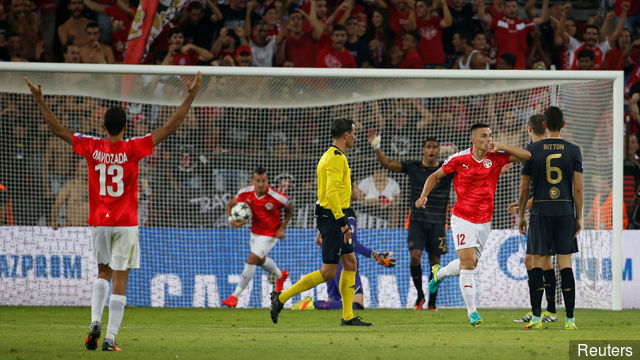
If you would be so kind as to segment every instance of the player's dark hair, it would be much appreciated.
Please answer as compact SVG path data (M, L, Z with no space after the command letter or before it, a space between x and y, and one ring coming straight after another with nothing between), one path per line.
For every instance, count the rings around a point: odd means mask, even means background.
M98 28L99 30L99 27L97 23L92 21L88 23L85 27L85 31L91 28Z
M585 34L586 32L586 30L590 28L594 28L599 35L600 31L599 27L591 24L589 25L587 25L584 29Z
M414 42L416 45L417 46L419 45L421 38L421 37L420 33L414 30L410 31L406 33L411 36L413 38Z
M472 124L470 131L470 133L473 133L474 130L480 128L489 128L489 125L488 125L484 123L477 123L473 125Z
M171 29L170 29L168 33L168 38L170 38L175 34L180 34L184 35L184 34L183 30L179 27L175 27Z
M434 142L438 145L439 145L439 141L435 137L431 136L429 136L425 138L422 143L422 147L423 147L429 142Z
M541 136L545 135L545 128L543 124L545 120L544 116L540 114L534 114L529 118L528 122L528 126L532 129L533 133L539 136Z
M560 131L563 125L564 120L563 119L563 112L559 108L555 106L551 106L544 112L544 116L547 127L550 131Z
M104 116L104 122L107 132L112 136L116 136L122 131L126 124L126 113L122 107L118 106L113 106L107 110Z
M266 169L264 167L260 166L257 166L252 172L252 176L255 175L266 175L267 173Z
M593 51L589 49L584 49L580 51L579 51L577 55L578 60L579 59L584 58L588 58L593 61L595 60L595 55Z
M336 24L334 25L333 26L333 30L332 28L331 34L335 33L337 31L342 31L346 32L346 27L340 24Z
M501 54L500 58L506 62L509 66L513 67L516 65L517 59L516 55L511 53L505 53Z
M342 119L335 119L331 127L331 134L334 139L337 139L341 137L347 132L351 132L353 128L353 124L354 124L352 120L348 119L340 118Z

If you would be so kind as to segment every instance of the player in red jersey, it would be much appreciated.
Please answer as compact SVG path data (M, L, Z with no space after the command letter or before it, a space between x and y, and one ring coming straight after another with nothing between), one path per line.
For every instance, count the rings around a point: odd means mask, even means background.
M250 248L251 252L245 264L243 272L236 288L231 296L222 302L225 306L234 307L238 304L238 297L255 275L256 265L261 266L275 281L274 291L280 292L288 275L288 271L281 271L273 260L266 255L274 247L278 240L284 238L286 227L293 214L293 207L289 199L283 194L270 187L266 170L258 166L252 173L252 185L242 188L235 197L227 204L227 213L231 225L237 227L243 226L245 222L231 217L231 210L236 203L243 202L248 204L252 211L250 242ZM281 209L285 209L285 217L281 220Z
M202 76L199 71L188 88L188 96L172 116L167 123L145 136L128 139L123 139L126 128L126 112L120 107L112 107L105 113L103 127L107 132L107 139L101 139L76 133L60 124L43 99L42 88L25 79L46 122L53 134L73 146L73 151L86 158L89 171L88 182L89 186L90 212L88 224L93 226L93 250L98 266L98 277L93 283L91 314L92 320L89 334L85 342L86 349L96 350L101 332L101 322L104 306L109 290L109 281L113 278L113 287L109 305L109 319L107 331L102 347L102 351L122 351L116 346L115 339L122 320L126 299L126 291L129 269L139 268L140 260L138 232L138 205L137 200L138 178L138 161L153 153L153 148L177 130L184 119L201 86Z
M509 162L520 162L528 160L532 155L528 151L517 147L493 142L491 129L485 124L476 124L471 127L471 137L472 147L451 156L443 163L442 167L427 178L421 196L415 203L417 208L424 208L427 201L427 197L438 181L448 174L454 172L454 184L457 200L452 210L451 227L458 259L452 261L444 267L437 265L432 266L433 279L429 282L429 292L434 293L444 278L451 276L460 276L459 284L467 309L471 326L478 326L482 321L476 310L475 303L476 290L473 274L490 230L490 224L494 206L494 197L499 176L504 165Z

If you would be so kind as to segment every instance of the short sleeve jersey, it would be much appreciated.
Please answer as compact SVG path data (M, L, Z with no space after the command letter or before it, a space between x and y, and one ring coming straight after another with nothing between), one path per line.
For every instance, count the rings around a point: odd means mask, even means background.
M323 155L317 165L317 196L319 205L323 208L331 210L335 219L340 219L345 216L343 209L349 208L351 196L351 171L345 154L333 144Z
M153 150L153 142L151 134L141 137L136 137L112 143L107 140L75 133L73 137L73 152L86 158L88 169L89 201L90 208L88 224L94 226L138 226L138 164L141 159L152 154Z
M355 59L348 49L344 49L339 51L334 49L332 45L327 45L318 53L316 61L316 67L323 68L356 68L356 63Z
M582 172L582 160L580 147L560 138L548 138L532 144L530 148L531 158L525 162L522 168L522 175L530 176L534 188L533 205L531 209L531 215L560 216L574 214L573 182L573 171Z
M503 166L509 162L510 154L503 152L487 152L485 159L477 160L472 153L472 148L459 152L449 157L442 166L443 171L447 174L455 172L454 179L454 186L457 196L457 200L452 210L452 214L473 223L486 223L491 221L494 207L494 198L498 180Z
M402 172L406 174L409 178L411 211L410 220L431 223L446 223L446 210L449 203L449 197L453 175L448 175L441 179L439 181L429 195L428 200L424 209L419 209L415 207L415 202L421 195L424 184L429 176L440 168L440 166L428 167L424 166L421 161L408 161L402 163Z
M251 185L241 189L236 196L236 202L246 202L251 209L252 215L251 232L257 235L274 237L281 225L281 210L289 205L290 201L285 195L275 190L269 186L267 189L267 193L259 197L255 193L255 187Z
M535 30L536 26L533 20L522 20L518 18L511 20L505 17L500 18L493 18L491 28L495 30L495 36L498 46L498 57L505 53L511 53L516 55L516 69L525 69L525 62L528 48L526 39L528 34Z

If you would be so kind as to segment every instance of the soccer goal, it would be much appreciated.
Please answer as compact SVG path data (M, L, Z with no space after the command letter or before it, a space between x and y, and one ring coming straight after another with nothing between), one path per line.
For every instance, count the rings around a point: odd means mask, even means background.
M146 134L164 122L183 98L186 84L197 70L205 75L201 92L181 128L140 165L139 209L142 268L131 273L127 303L138 306L215 307L234 290L249 252L249 228L235 229L228 225L224 205L250 180L253 167L266 167L271 185L291 198L296 210L285 237L269 254L291 276L286 287L320 265L321 253L314 241L315 164L331 142L329 128L335 117L351 118L358 124L356 145L348 154L354 189L353 206L358 216L357 239L372 250L394 252L398 266L385 269L370 259L359 257L365 307L412 308L416 295L409 271L407 231L410 197L407 175L383 170L366 138L371 127L381 134L383 150L389 160L408 161L422 159L421 144L428 135L439 139L441 160L470 146L469 127L478 121L490 124L496 141L524 147L529 141L526 121L552 104L560 107L566 115L565 139L581 145L585 178L584 230L579 237L580 252L574 257L577 307L621 309L621 275L623 120L622 72L404 70L129 66L117 65L0 63L1 140L0 216L0 287L0 304L43 305L88 305L96 269L90 246L90 230L85 224L88 211L86 165L66 144L50 135L22 77L41 84L47 101L64 126L84 134L103 136L102 117L108 107L121 104L128 113L127 137ZM517 233L515 217L507 212L508 205L518 197L519 165L504 168L497 190L491 233L476 272L479 307L528 307L529 301L524 264L525 238ZM266 274L261 269L239 299L239 307L268 306L271 286ZM440 307L464 306L456 279L446 279L441 285L437 302ZM450 231L445 245L449 250L442 260L443 264L456 257ZM327 290L321 286L301 295L326 300ZM424 288L430 272L425 252L422 263ZM601 206L612 195L612 206Z

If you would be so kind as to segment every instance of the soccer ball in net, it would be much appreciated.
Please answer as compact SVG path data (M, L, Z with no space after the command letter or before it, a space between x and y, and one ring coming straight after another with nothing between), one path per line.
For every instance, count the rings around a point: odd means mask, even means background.
M250 220L252 214L249 205L244 202L237 202L239 203L235 204L231 210L231 217L235 220L239 220L245 222Z

